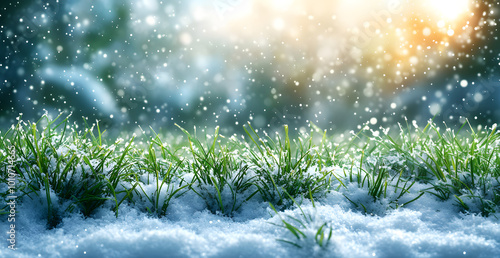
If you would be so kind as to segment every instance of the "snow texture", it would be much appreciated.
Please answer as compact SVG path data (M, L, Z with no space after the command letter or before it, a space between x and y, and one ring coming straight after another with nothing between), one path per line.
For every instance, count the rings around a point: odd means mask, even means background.
M322 249L309 239L300 243L301 249L276 239L296 241L290 232L280 227L280 220L264 201L249 201L231 218L213 214L207 210L205 202L192 192L173 200L165 217L154 218L128 205L120 206L118 219L108 207L100 208L95 215L89 218L74 214L63 219L62 223L55 229L47 230L40 202L26 200L18 208L16 227L16 251L0 248L0 257L211 257L497 257L500 253L500 228L497 218L460 214L453 202L441 202L431 195L425 195L419 200L399 209L386 209L383 201L373 202L368 196L365 189L350 184L344 194L349 195L351 199L371 204L370 208L378 212L364 214L358 210L339 191L333 191L316 201L316 209L309 200L303 200L301 206L306 214L313 214L318 223L326 222L334 229L328 248ZM289 215L295 218L301 218L301 211L295 206L279 214L285 219ZM10 226L4 220L0 225L4 230ZM314 232L303 230L306 235L313 236ZM421 186L415 186L414 193Z

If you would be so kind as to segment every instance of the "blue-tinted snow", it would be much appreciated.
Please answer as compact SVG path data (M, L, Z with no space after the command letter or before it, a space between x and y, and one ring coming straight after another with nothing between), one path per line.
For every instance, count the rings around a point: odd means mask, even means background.
M453 201L443 202L428 194L404 208L387 210L384 201L373 202L367 196L366 190L352 184L343 192L333 191L316 201L316 211L309 201L303 201L302 207L306 214L313 214L317 225L327 221L333 228L333 235L328 249L322 250L313 244L312 240L301 242L302 249L277 241L277 239L295 240L292 234L270 223L279 224L279 219L265 202L255 201L248 202L231 218L213 214L207 210L204 201L191 192L172 202L166 217L159 219L138 211L137 207L125 205L120 207L118 219L109 208L102 208L92 217L86 219L79 215L72 215L64 219L56 229L46 231L43 206L35 201L26 201L18 208L17 239L17 251L0 248L0 257L33 257L39 255L43 257L309 257L494 257L500 255L500 228L497 218L460 214ZM372 210L373 215L363 213L352 205L342 194L349 195L350 199L373 204L367 208ZM301 211L295 207L280 213L283 217L290 215L296 218L301 218ZM416 185L408 198L415 196L423 185ZM311 237L315 231L304 230L305 234ZM0 227L5 229L8 225L3 221Z

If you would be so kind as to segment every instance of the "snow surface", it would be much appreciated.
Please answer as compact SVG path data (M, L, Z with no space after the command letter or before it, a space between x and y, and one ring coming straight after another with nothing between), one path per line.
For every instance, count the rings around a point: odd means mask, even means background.
M279 219L266 202L249 201L231 218L209 213L203 200L190 191L180 198L174 199L169 207L167 216L160 219L151 217L135 208L125 205L120 206L118 219L109 208L101 208L91 219L75 214L65 218L56 229L47 230L42 206L39 201L25 201L18 208L16 229L17 251L8 250L6 241L0 251L0 257L210 257L485 257L500 257L500 228L497 218L460 214L453 202L441 202L429 194L403 208L386 210L384 202L374 202L369 208L375 213L365 215L348 202L341 192L333 191L317 201L315 210L309 200L304 200L301 206L306 214L313 214L319 223L328 222L333 230L332 240L325 250L320 248L311 239L301 242L301 249L276 239L294 240L293 234L273 224L281 224ZM350 200L368 200L366 190L348 184ZM296 206L280 213L284 219L288 215L301 219L301 211ZM8 229L7 221L2 221L0 228ZM314 235L313 231L303 230L308 237Z

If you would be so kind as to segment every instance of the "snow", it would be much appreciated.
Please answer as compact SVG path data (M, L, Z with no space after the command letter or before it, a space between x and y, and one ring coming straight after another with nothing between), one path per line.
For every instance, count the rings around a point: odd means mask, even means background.
M499 120L498 60L496 19L498 8L486 1L479 1L473 6L469 0L415 1L319 1L317 6L306 0L222 0L202 1L109 0L105 1L57 1L53 4L13 4L0 10L0 35L5 36L0 67L4 87L0 87L0 126L23 116L36 121L42 112L53 115L68 111L78 120L83 116L91 123L99 118L103 130L108 127L125 132L135 129L138 135L146 135L142 128L170 129L175 124L203 129L218 125L229 134L250 120L254 127L272 131L286 124L296 133L305 131L305 125L312 123L330 131L370 128L375 138L379 137L378 125L385 135L399 121L410 119L415 129L430 116L436 121L448 121L460 125L468 119L475 125ZM193 188L180 198L168 199L185 182L193 182L194 172L182 174L183 179L169 185L158 185L154 174L141 171L131 203L124 202L115 213L111 199L87 217L66 210L75 206L73 197L64 197L35 178L42 169L40 162L34 166L35 154L16 158L27 181L33 180L35 190L20 197L15 210L16 251L8 250L6 239L0 250L0 257L315 257L500 257L499 210L497 204L487 218L476 214L487 209L490 201L498 199L494 192L472 187L464 192L473 171L456 171L459 180L465 182L462 191L443 202L429 192L430 184L408 185L394 177L384 192L370 190L367 182L376 180L365 171L407 166L406 157L422 163L431 158L423 145L409 148L405 158L399 151L391 150L390 155L366 157L358 150L359 168L350 168L355 178L363 178L363 184L349 179L343 168L325 168L333 171L331 191L314 193L315 203L297 197L301 207L293 206L276 213L259 193L245 203L258 186L238 191L232 176L216 200L218 188L210 182L193 184ZM102 163L100 154L81 162L87 155L84 141L78 144L69 143L56 150L63 162L49 155L49 168L63 167L66 159L75 155L80 161L62 183L70 186ZM266 150L267 154L234 151L231 155L249 161L257 154L258 161L248 165L247 179L258 175L257 170L263 168L273 176L279 176L281 167L267 164L266 159L280 160L287 154ZM328 246L323 249L315 243L315 233L325 223L334 232ZM304 178L322 177L321 168L305 162L297 168L306 170ZM299 239L282 227L281 217L304 231L305 239ZM481 176L487 189L499 189L500 183L495 176ZM130 182L120 182L115 190L120 201L132 187ZM47 229L48 205L55 210L56 223L63 219L54 229ZM167 142L176 149L185 139L173 136ZM107 175L117 164L112 161L101 165ZM493 157L498 141L483 148ZM5 218L0 223L0 229L8 231L12 224ZM291 218L301 219L311 214L303 228ZM467 207L471 214L463 214L457 200ZM113 151L115 147L99 145L99 150ZM5 193L10 185L0 184L0 193ZM270 186L273 196L285 193ZM436 146L438 141L430 139L424 142ZM56 136L52 145L65 139ZM301 248L278 240L295 242ZM352 131L349 141L359 136ZM190 153L185 145L179 152ZM0 150L0 156L9 155L5 150Z
M171 202L165 217L157 218L150 216L133 206L127 205L120 206L118 219L108 207L100 208L90 219L76 213L66 217L55 229L47 230L43 206L35 200L25 199L17 209L16 224L16 251L0 248L0 257L213 257L492 257L498 256L500 252L500 228L497 218L460 213L452 201L442 202L428 194L400 209L388 209L384 200L373 202L366 189L350 183L345 190L331 192L315 201L316 209L309 200L303 200L301 206L305 213L313 215L312 229L303 231L310 238L299 242L301 249L276 239L295 241L291 233L280 227L280 219L267 203L253 199L245 204L230 218L208 212L204 201L191 191ZM326 249L322 249L311 240L316 226L325 222L333 229L332 239ZM364 214L345 198L343 194L349 195L354 199L371 204L372 213ZM284 218L302 218L301 211L296 206L279 213ZM412 198L424 185L416 184L407 198ZM6 230L9 226L6 221L2 221L0 227Z

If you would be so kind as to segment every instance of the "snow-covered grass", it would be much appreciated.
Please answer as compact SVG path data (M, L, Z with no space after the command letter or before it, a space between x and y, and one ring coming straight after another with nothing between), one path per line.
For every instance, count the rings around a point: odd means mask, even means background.
M260 134L249 125L245 127L246 135L225 137L217 132L199 137L183 128L177 135L161 135L152 130L149 138L137 139L133 135L113 142L105 139L97 123L80 131L66 119L49 119L44 116L37 123L21 122L0 135L0 184L1 226L6 232L13 223L16 227L16 251L7 250L8 242L0 250L0 256L10 255L29 256L129 256L144 255L181 257L190 256L238 256L285 257L294 256L363 257L374 256L389 257L476 256L491 257L500 253L500 228L498 224L500 197L500 136L495 126L482 130L465 125L456 132L448 128L443 130L430 121L424 128L409 125L392 135L388 130L374 131L366 128L343 138L328 135L311 124L311 132L291 138L287 127L274 137ZM14 213L11 204L13 199L16 203Z

